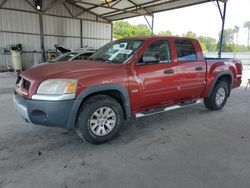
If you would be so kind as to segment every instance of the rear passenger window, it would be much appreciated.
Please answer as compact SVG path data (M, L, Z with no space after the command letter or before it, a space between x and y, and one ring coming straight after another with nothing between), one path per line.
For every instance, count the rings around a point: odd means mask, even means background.
M178 61L184 62L193 61L197 61L197 58L195 48L191 41L189 40L175 40L175 44L176 48Z

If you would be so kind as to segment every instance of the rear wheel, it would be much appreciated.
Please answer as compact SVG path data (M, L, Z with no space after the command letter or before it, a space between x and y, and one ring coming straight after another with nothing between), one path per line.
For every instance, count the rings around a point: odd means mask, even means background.
M227 99L229 95L229 90L228 83L225 81L219 81L214 88L210 96L210 97L204 99L204 103L207 108L211 110L219 110L223 108L226 103Z
M97 95L88 99L83 104L80 110L78 115L76 128L79 136L89 142L93 144L100 144L108 141L115 137L118 134L124 119L123 115L123 111L121 105L114 98L104 95Z

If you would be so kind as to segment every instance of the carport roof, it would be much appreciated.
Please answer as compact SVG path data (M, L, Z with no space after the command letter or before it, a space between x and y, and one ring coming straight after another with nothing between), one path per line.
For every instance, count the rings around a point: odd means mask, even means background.
M185 7L203 3L210 2L216 0L90 0L92 1L86 0L68 0L70 3L75 5L100 17L109 21L113 21L123 19L139 16L151 15L154 13ZM219 0L222 2L226 2L228 0Z

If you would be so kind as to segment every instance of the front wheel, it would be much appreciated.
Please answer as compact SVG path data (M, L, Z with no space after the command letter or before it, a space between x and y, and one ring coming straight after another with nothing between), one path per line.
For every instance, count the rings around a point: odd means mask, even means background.
M101 144L106 142L114 138L118 134L124 119L122 107L121 107L120 103L113 98L105 95L97 95L88 99L83 104L79 112L76 126L77 132L80 137L93 144Z
M207 108L211 110L219 110L223 108L226 103L227 99L229 95L229 90L228 83L224 81L219 81L214 88L210 96L210 97L204 99L204 103Z

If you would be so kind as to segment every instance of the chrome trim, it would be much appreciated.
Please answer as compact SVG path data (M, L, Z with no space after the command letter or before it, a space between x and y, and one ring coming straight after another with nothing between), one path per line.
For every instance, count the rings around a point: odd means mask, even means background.
M241 74L237 74L237 78L242 77L242 75Z
M134 90L132 90L132 93L136 93L140 91L137 89Z
M199 100L195 100L197 101L191 104L183 105L177 105L179 104L167 107L163 110L147 114L143 114L142 112L140 113L136 113L135 116L137 118L145 117L148 116L161 113L168 111L174 110L186 107L195 105L201 103L202 101L201 99L197 99Z
M32 96L32 100L38 100L53 101L59 101L66 100L70 100L75 98L75 94L69 94L57 95L41 94L36 94Z
M23 95L27 96L28 94L29 93L20 89L22 88L17 88L15 89L16 93L17 93L22 96L25 96Z

